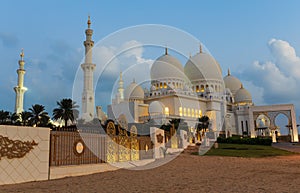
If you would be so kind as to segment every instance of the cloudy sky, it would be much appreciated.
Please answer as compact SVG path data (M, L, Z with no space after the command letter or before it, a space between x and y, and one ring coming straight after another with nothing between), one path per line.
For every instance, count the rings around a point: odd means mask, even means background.
M95 42L100 42L94 53L103 53L99 55L93 54L99 71L107 61L111 64L97 81L96 98L97 105L105 106L111 100L111 89L120 70L128 70L128 75L134 72L134 68L147 69L153 60L163 54L164 50L160 47L150 49L140 47L142 40L129 35L127 40L111 42L107 45L103 40L121 29L144 24L157 24L171 26L184 31L202 42L221 65L224 76L231 68L231 74L241 79L247 89L252 93L255 104L295 103L297 112L297 118L300 114L299 90L300 80L300 40L299 13L300 1L294 0L281 1L277 0L223 0L167 1L111 1L107 2L95 1L56 0L46 1L33 0L23 1L12 0L1 1L0 12L0 61L1 65L0 78L0 109L14 111L15 94L13 88L17 83L16 70L18 66L19 54L22 47L25 51L26 68L25 84L28 88L25 98L24 108L28 109L32 104L43 104L50 113L56 105L56 101L66 97L71 97L76 72L80 75L79 66L82 61L84 53L83 43L85 35L87 16L91 15L94 34L93 38ZM185 56L196 53L198 48L197 44L190 44L189 48L182 49L180 54ZM157 43L161 45L172 45L172 38L168 39L170 35L157 37ZM122 52L122 47L134 46L134 48L111 60L111 56ZM185 57L181 57L181 62L185 64ZM131 81L129 75L126 81ZM74 89L80 90L80 85Z

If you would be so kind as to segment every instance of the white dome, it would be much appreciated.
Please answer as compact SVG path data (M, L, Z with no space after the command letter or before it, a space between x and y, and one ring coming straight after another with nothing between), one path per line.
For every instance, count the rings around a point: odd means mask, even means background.
M179 60L167 54L165 54L158 58L152 65L150 73L151 79L154 80L170 79L174 78L176 79L180 79L184 80L185 78L183 67Z
M222 76L222 72L220 67L218 63L211 55L204 53L200 52L188 60L184 68L184 72L191 82L199 80L218 80L223 81Z
M236 93L240 88L242 83L241 82L238 78L235 77L230 74L229 69L228 71L228 75L225 77L224 78L225 87L230 89L230 90L235 97Z
M133 82L126 88L125 93L125 99L129 100L130 99L140 99L140 100L144 99L144 91L141 86L140 86L134 82Z
M242 85L241 88L236 92L235 99L235 103L252 103L252 97L250 93L244 88L243 87Z
M160 102L158 101L154 101L150 103L149 108L149 114L152 115L163 114L164 109L164 105Z

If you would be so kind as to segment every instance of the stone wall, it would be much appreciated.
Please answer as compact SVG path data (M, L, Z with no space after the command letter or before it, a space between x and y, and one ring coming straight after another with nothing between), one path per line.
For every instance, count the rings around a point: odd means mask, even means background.
M27 127L15 126L0 125L0 168L1 172L0 177L0 185L7 184L21 183L23 182L34 181L47 180L49 175L49 151L50 129L48 128Z

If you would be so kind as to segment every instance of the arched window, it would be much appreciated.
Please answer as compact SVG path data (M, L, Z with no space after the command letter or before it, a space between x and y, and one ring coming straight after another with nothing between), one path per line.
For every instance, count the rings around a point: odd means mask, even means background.
M179 107L179 116L182 116L183 115L182 111L182 107Z
M165 115L169 116L169 108L167 107L165 107Z

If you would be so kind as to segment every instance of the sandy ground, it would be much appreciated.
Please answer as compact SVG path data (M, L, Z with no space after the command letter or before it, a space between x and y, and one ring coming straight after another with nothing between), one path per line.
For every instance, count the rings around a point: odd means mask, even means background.
M0 192L95 192L300 192L300 155L287 156L283 157L255 158L240 158L226 157L204 156L198 156L186 154L182 154L166 165L152 169L139 171L135 171L122 169L116 171L100 173L86 176L74 177L48 181L26 183L15 185L8 185L0 186Z

